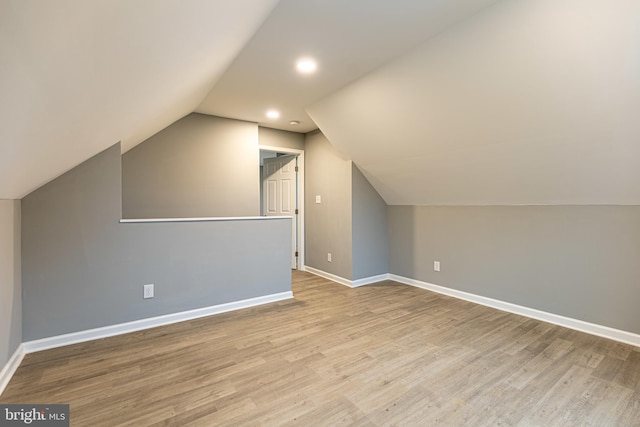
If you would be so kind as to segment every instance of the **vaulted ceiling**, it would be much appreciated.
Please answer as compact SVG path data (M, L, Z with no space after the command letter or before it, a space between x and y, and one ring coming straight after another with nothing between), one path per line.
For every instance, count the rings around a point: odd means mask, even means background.
M389 204L429 205L594 204L640 204L640 24L640 0L523 0L502 2L453 28L309 107L308 112L332 144L352 158Z
M318 128L305 111L308 106L372 71L391 60L412 49L450 25L497 1L493 0L405 0L383 1L359 0L281 0L264 24L241 51L222 77L195 111L202 113L226 117L241 118L274 128L305 133ZM318 73L303 77L295 71L295 60L303 57L315 58L319 65ZM280 119L267 119L264 112L269 108L278 109L281 114ZM301 122L293 128L288 122L292 120Z
M639 204L640 109L640 1L634 0L607 2L600 0L401 0L374 3L369 0L63 0L0 0L0 198L19 198L119 140L125 151L192 111L256 122L267 127L303 132L319 127L336 147L355 161L389 204ZM313 56L318 62L318 72L303 77L294 71L294 61L301 56ZM279 119L266 119L265 109L274 107L282 113Z
M198 1L194 0L0 0L0 198L20 198L46 182L119 141L128 149L194 110L232 62L277 4L277 0Z

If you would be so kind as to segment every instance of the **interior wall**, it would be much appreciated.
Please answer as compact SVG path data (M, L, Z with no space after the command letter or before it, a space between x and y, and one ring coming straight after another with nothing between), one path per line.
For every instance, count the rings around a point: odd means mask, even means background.
M26 341L261 296L290 291L291 219L172 223L120 224L121 200L121 155L118 143L22 199L23 336ZM155 283L155 299L143 299L143 284ZM252 180L256 205L258 199L256 178ZM254 171L258 171L256 147Z
M352 163L352 236L353 256L352 279L356 280L388 273L388 260L387 205L380 195L356 166Z
M305 135L300 133L285 131L263 127L259 127L258 130L259 144L265 146L269 146L302 150L305 148Z
M22 300L21 277L21 239L20 235L21 223L21 205L19 200L0 200L0 371L5 365L22 342Z
M352 276L352 212L351 161L344 159L332 146L321 132L307 134L305 144L305 265L351 280ZM327 253L332 253L332 261L328 262ZM316 196L321 196L321 203L316 203Z
M460 207L389 206L390 273L593 323L640 334L640 318L636 304L640 299L640 262L640 206L506 206ZM441 261L441 272L434 272L433 260Z
M124 154L122 161L122 214L124 218L212 217L259 216L259 170L258 125L253 123L193 113L181 119Z

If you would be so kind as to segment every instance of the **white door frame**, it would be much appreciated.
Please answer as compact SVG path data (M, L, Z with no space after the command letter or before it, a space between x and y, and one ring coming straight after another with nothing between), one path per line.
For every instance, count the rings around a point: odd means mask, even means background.
M304 150L297 149L263 145L259 145L259 150L289 154L293 154L298 156L298 165L299 169L298 173L297 194L299 214L296 217L298 234L297 238L298 254L297 266L298 270L304 270L305 262L305 245L304 247L305 242L304 238L305 234L304 223L304 200Z

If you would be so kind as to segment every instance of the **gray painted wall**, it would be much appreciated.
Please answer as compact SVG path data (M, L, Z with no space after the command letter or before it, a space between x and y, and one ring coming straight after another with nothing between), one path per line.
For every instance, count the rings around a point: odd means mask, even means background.
M305 147L305 265L348 279L352 279L352 241L351 162L342 158L321 132L306 135ZM322 197L320 205L315 203L316 194ZM327 261L328 252L332 253L332 262Z
M355 280L388 273L388 256L387 205L380 195L356 166L352 163L352 236L353 258L352 279Z
M21 240L20 236L21 222L21 205L19 200L0 200L0 371L22 342L22 315L21 262Z
M258 124L193 113L183 118L124 154L122 162L123 204L123 218L210 217L259 216L259 167Z
M291 230L290 219L180 223L120 224L121 200L121 147L117 144L25 197L22 202L22 243L24 340L30 340L114 324L291 290L290 261ZM147 283L155 283L156 298L146 300L142 299L142 286ZM257 176L251 183L257 191Z
M640 334L640 316L638 308L640 295L640 206L525 206L441 207L389 206L390 269L391 273L581 320ZM441 261L441 273L433 272L433 260Z
M304 150L305 146L305 135L300 133L285 131L262 127L258 127L259 143L261 145Z

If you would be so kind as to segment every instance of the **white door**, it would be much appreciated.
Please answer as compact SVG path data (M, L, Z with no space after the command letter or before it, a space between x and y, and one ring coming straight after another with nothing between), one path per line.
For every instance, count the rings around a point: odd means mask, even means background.
M297 158L293 155L286 155L273 158L265 158L263 164L263 179L262 179L264 203L263 212L265 216L292 216L292 248L291 261L292 269L297 269L297 183L296 166Z

